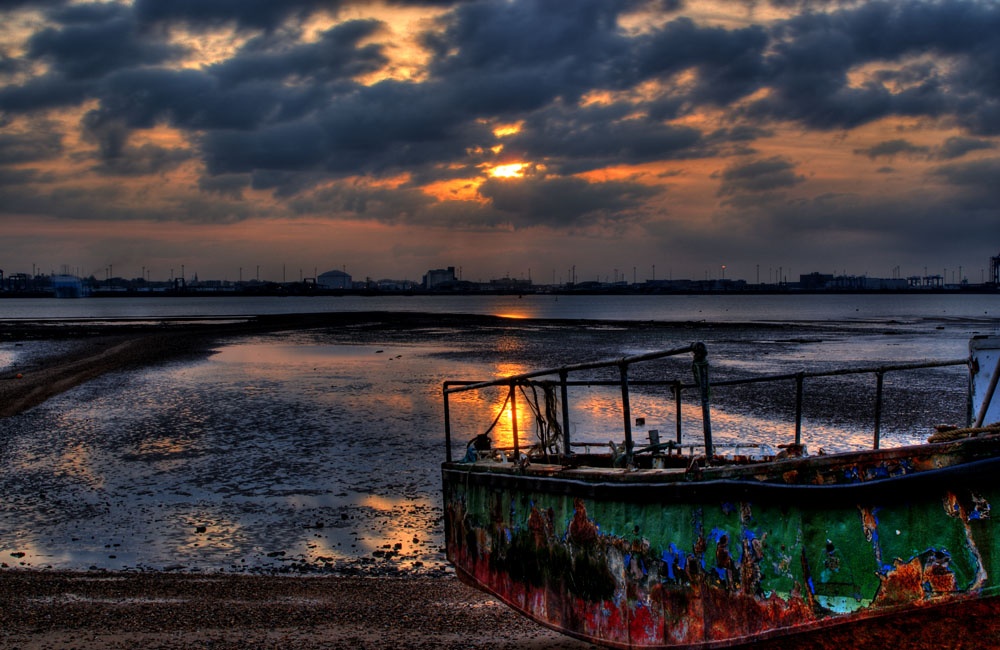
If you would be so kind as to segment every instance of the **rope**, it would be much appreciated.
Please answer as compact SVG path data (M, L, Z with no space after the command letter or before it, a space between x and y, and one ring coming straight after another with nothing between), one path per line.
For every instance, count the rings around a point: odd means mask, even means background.
M927 441L931 443L951 441L969 437L976 437L982 434L987 435L1000 434L1000 422L986 426L980 427L957 428L940 430L929 437Z
M538 393L536 384L531 383L532 395L528 396L522 384L521 391L535 418L537 446L546 456L557 454L558 442L562 434L561 428L558 423L558 417L555 402L556 401L554 387L550 384L542 384L545 401L545 413L543 414L539 401Z

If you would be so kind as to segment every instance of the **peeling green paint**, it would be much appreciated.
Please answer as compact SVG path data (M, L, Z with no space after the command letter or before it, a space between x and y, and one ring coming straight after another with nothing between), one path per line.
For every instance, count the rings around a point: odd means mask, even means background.
M818 492L807 485L799 492L770 489L769 483L715 483L711 480L679 483L676 474L646 475L642 486L604 482L590 486L577 476L567 481L533 469L451 465L445 468L445 499L449 557L462 575L550 626L596 642L635 647L683 647L865 618L922 603L996 593L1000 574L999 540L989 510L1000 492L985 475L952 482L959 474L900 490L881 472L858 467L842 473L885 486L885 490Z

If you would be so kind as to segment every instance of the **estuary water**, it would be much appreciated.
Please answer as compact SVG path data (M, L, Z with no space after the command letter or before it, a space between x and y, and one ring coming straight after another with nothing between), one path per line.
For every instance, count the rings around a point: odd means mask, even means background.
M876 294L678 295L651 296L629 295L588 296L584 295L464 296L435 295L431 296L255 297L207 297L64 299L0 299L0 319L80 318L97 319L135 319L198 316L218 316L351 311L378 311L487 314L523 318L651 321L762 322L875 322L900 321L911 322L964 319L996 321L1000 316L1000 295L996 294L933 293Z
M223 340L209 357L105 375L0 424L0 566L33 568L324 573L377 575L442 574L448 571L443 557L438 467L445 453L441 390L444 379L480 380L545 367L617 357L704 341L709 347L714 379L738 378L756 374L965 357L971 335L1000 335L1000 297L985 295L836 296L578 296L473 297L1 300L2 319L97 319L101 320L212 317L319 311L408 311L506 315L509 319L497 325L293 331ZM960 422L965 416L965 369L951 367L887 376L882 446L919 443L937 422ZM804 437L811 450L839 451L871 445L872 376L825 380L808 386ZM716 442L773 445L790 440L793 391L788 383L763 389L712 390ZM620 437L620 394L583 388L571 395L573 440L600 446ZM454 400L452 413L456 455L505 408L501 391ZM632 413L646 422L635 435L673 430L676 416L670 396L654 389L637 389L632 401ZM0 346L0 368L15 366L45 343ZM685 434L697 438L700 424L696 408L685 408L681 418ZM518 428L523 446L533 443L532 415L524 408ZM510 419L503 417L492 435L498 445L513 443ZM690 367L679 360L662 370L687 380Z

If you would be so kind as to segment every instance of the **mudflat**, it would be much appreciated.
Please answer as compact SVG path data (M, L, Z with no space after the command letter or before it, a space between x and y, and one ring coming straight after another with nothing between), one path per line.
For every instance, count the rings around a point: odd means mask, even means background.
M0 647L13 649L100 648L233 648L592 648L536 625L487 595L463 585L454 576L390 578L378 577L230 575L218 573L124 572L75 572L10 568L0 570ZM54 396L108 372L207 354L217 342L236 336L271 331L335 325L416 327L425 322L421 315L349 314L251 318L135 324L49 323L0 323L0 341L27 348L14 364L0 371L0 418L11 417ZM479 322L481 317L461 317Z

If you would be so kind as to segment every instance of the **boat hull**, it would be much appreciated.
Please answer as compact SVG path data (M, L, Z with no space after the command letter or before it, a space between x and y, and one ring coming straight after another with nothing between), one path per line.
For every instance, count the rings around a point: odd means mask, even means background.
M992 438L772 463L754 468L712 469L700 475L680 470L571 469L559 466L445 463L443 471L447 553L461 580L488 592L546 626L592 643L621 648L718 648L767 641L772 644L811 642L809 647L837 647L886 634L894 643L924 637L933 624L948 635L948 622L982 615L978 636L997 633L994 613L1000 601L1000 536L990 515L990 504L1000 499L1000 442ZM900 625L916 626L907 635L897 630Z

